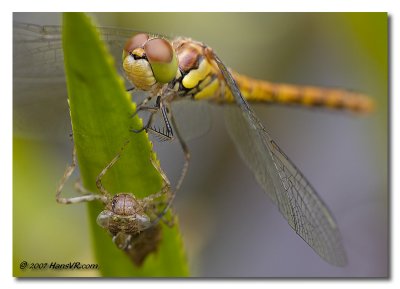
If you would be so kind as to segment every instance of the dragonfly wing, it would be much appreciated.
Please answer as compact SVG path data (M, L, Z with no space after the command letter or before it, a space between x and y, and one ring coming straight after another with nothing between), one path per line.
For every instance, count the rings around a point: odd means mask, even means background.
M13 123L14 135L21 137L35 139L67 139L71 130L70 125L66 86L65 81L61 34L61 25L45 26L14 22L13 28ZM108 27L100 27L99 32L101 37L106 43L115 60L116 68L122 73L122 69L120 64L123 45L128 37L134 35L138 31Z
M211 122L210 109L209 104L205 101L180 100L172 102L172 112L176 120L176 124L178 127L179 132L185 141L189 141L197 138L204 135L210 130L211 126Z
M60 26L41 26L37 25L14 22L13 27L13 55L14 77L23 78L34 78L49 77L56 79L63 76L63 60L61 44L61 30Z
M55 80L64 80L64 69L61 34L62 27L58 25L51 25L43 26L39 25L14 22L13 26L14 60L14 77L23 78L43 78ZM97 27L101 38L106 44L115 60L117 68L121 69L120 63L124 44L128 38L140 32L138 31L129 29L109 27Z
M68 121L68 115L67 94L65 84L63 68L63 61L61 47L60 28L57 26L48 26L44 27L35 25L19 23L14 23L13 32L13 127L14 135L20 137L38 139L47 139L68 138L68 133L70 130L70 125Z
M225 79L235 98L237 107L226 108L226 121L228 130L236 145L242 157L253 172L257 180L264 190L278 206L280 211L297 234L307 242L313 250L325 260L333 265L344 266L347 262L346 254L341 242L340 232L329 210L306 179L272 139L241 94L236 84L224 64L215 56L218 65Z

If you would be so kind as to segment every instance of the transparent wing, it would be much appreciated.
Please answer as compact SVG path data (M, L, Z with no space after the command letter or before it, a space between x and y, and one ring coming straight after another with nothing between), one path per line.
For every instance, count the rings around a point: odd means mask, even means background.
M14 58L14 77L27 79L28 78L38 79L42 78L51 79L55 81L61 80L64 81L64 68L61 35L61 26L57 25L51 26L52 25L45 26L15 22L14 21L13 28ZM124 44L127 39L133 35L139 33L139 31L127 29L108 27L97 27L102 39L107 45L116 62L117 68L121 69L120 61Z
M208 102L204 101L182 100L172 102L172 112L176 121L179 132L186 142L197 138L204 135L209 131L211 127L211 123L210 108Z
M30 24L14 23L13 32L13 123L14 135L19 137L38 138L57 138L68 137L69 130L67 96L63 71L63 61L61 53L61 43L59 27L48 26L44 27Z
M38 78L46 76L51 76L55 78L63 76L63 62L61 46L61 32L59 26L42 26L30 24L19 23L15 22L13 26L13 52L14 77L23 78Z
M264 190L278 206L280 211L297 234L305 240L318 255L331 264L343 267L347 262L346 254L341 242L340 232L329 210L309 183L296 167L287 157L272 139L252 110L243 98L232 77L222 62L215 56L218 65L229 87L233 93L237 106L225 108L225 113L227 128L237 147L241 156L253 172L257 180Z
M18 136L41 139L68 138L66 132L70 131L70 126L64 70L61 36L61 26L44 26L14 22L13 30L13 107L14 135ZM115 60L116 67L122 75L122 70L120 64L123 46L127 38L139 32L134 30L105 27L100 27L99 32L102 38L106 43Z

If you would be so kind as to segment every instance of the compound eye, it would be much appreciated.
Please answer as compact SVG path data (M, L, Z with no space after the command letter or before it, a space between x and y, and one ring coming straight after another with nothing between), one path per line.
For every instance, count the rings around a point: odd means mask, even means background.
M98 216L96 222L97 220L97 224L103 228L109 229L110 220L111 221L114 214L113 212L107 210L103 210Z
M130 53L137 48L142 47L144 47L143 46L149 38L149 36L148 35L144 33L140 33L133 36L126 41L124 48L124 52L128 54Z
M172 61L173 55L173 49L169 42L163 39L159 38L155 38L150 40L145 44L144 48L147 57L150 62L168 63Z
M152 68L154 76L157 81L161 83L167 83L174 79L176 75L178 67L178 63L175 52L171 44L167 40L159 38L155 38L146 42L144 46L144 50L147 58Z

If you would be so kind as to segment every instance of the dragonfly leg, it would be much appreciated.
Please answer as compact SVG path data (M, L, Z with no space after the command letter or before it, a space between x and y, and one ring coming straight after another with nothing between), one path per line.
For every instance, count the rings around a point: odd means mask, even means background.
M156 214L156 219L151 223L154 225L161 220L161 221L169 227L173 227L175 223L174 213L171 207L173 201L175 197L175 190L173 193L171 192L169 186L168 188L168 192L166 193L171 193L171 195L170 195L166 205L161 213ZM169 209L171 209L171 213L169 214L167 214L167 213Z
M173 126L178 139L180 144L183 151L185 162L182 170L181 175L176 186L176 190L177 192L180 188L187 173L189 165L190 159L190 154L189 149L186 143L180 134L173 115L171 111L171 109L169 109L169 114L172 125Z
M152 96L148 96L148 97L144 99L141 103L137 105L136 110L131 116L132 117L136 116L141 110L146 110L146 108L149 108L145 105L152 99Z
M174 219L172 215L169 220L168 218L167 220L167 217L165 216L163 216L162 220L164 223L165 224L169 227L172 228L175 224L175 217Z
M58 198L57 201L58 203L63 204L74 204L84 202L89 202L97 200L102 201L104 204L105 202L104 196L97 194L92 193L92 194L85 195L77 197L65 198Z
M136 133L139 133L145 130L146 131L151 127L154 117L155 113L156 113L159 111L160 107L160 97L162 96L158 96L156 102L157 103L153 106L145 106L145 104L152 98L150 97L146 98L141 104L139 104L136 111L132 116L133 118L139 111L143 110L148 111L151 113L147 122L143 127L137 130L133 129L129 130Z
M126 234L123 232L118 232L117 234L112 237L112 241L115 243L118 248L122 250L126 250L129 249L130 243L131 243L132 235Z
M137 130L133 129L129 130L132 132L139 133L145 130L146 131L150 128L153 122L154 117L155 113L159 110L158 109L156 110L151 112L150 116L149 116L148 120L145 125L141 128Z
M96 185L99 190L103 196L105 196L107 199L111 195L105 188L102 183L102 179L103 177L106 173L119 159L123 151L130 142L130 140L127 140L120 149L120 150L117 154L111 161L101 172L97 177L96 180Z
M171 207L173 200L175 199L176 193L180 188L187 173L190 159L190 155L188 147L183 139L180 135L176 125L175 120L170 110L161 102L160 104L160 108L163 114L163 118L168 131L169 130L172 136L172 127L174 127L177 136L181 146L184 153L185 162L182 171L181 175L178 181L177 185L173 191L171 191L170 183L165 173L162 169L158 163L151 159L153 165L161 175L164 181L164 185L161 191L151 196L149 196L143 199L145 209L153 209L156 204L152 201L155 199L163 196L169 194L168 200L166 205L164 209L159 213L155 213L157 217L155 219L152 223L152 225L156 225L161 219L167 226L171 227L174 226L174 220L172 216L168 220L166 214ZM172 125L170 124L168 119L168 115L171 120ZM151 129L149 127L149 132Z
M167 213L170 208L170 204L172 203L172 199L171 199L166 206L161 212L162 213L156 211L157 206L161 204L165 204L165 202L160 202L152 203L153 207L147 209L149 215L151 219L154 219L151 224L151 228L152 227L156 225L161 221L165 224L170 227L173 227L175 223L174 218L174 213L168 214Z
M139 111L142 110L150 111L151 114L146 124L140 129L136 130L132 129L132 132L138 133L144 130L149 132L155 135L161 141L169 141L173 139L173 132L172 127L168 119L168 113L167 108L161 100L161 95L159 95L154 106L149 107L144 105L152 98L150 96L146 99L139 105L137 110L134 115ZM152 126L154 115L159 111L161 111L162 116L164 123L164 127L159 128Z
M157 101L162 114L162 116L164 123L164 127L160 128L153 127L149 126L147 130L152 133L157 137L158 137L160 141L169 141L173 139L173 130L168 118L168 110L166 106L163 102L158 102L159 98Z
M171 191L170 183L165 173L162 169L158 162L152 159L151 160L153 165L161 175L163 179L164 184L162 189L158 192L142 199L143 203L143 208L153 214L154 219L152 222L152 226L156 225L161 219L165 224L171 227L173 226L173 222L166 219L166 212L170 209L175 196L176 191ZM167 196L167 200L162 200L155 202L154 200L163 196ZM164 209L160 212L157 208L161 205L165 205Z
M170 192L170 186L166 184L165 184L161 191L154 194L148 196L142 199L144 208L146 208L155 204L155 201L153 200L160 198ZM168 198L171 199L171 197Z
M65 184L68 180L75 169L77 161L76 160L76 149L74 146L72 156L72 162L66 169L63 176L57 189L56 196L56 201L61 204L71 204L83 202L87 202L97 200L103 201L104 203L104 197L100 195L91 193L85 189L84 189L82 185L80 185L81 189L80 192L82 192L86 194L78 197L73 197L69 198L61 197L61 193L63 188Z
M85 188L83 186L80 178L76 179L74 186L75 189L79 194L83 195L91 193L90 191L89 191Z

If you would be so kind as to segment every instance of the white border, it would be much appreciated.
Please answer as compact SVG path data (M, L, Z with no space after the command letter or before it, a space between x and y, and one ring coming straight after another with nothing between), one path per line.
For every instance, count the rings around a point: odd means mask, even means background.
M399 179L396 175L398 171L399 155L395 149L400 147L399 134L400 116L398 80L399 59L398 54L400 50L399 39L399 0L302 0L261 1L252 0L240 1L218 0L210 1L206 0L200 1L153 0L149 1L110 0L66 1L43 0L27 1L15 0L11 1L3 1L0 13L0 26L2 39L0 54L1 71L0 118L1 146L0 150L2 199L0 211L1 229L1 255L0 279L4 288L28 287L33 288L53 288L57 281L57 287L67 288L78 285L87 288L110 288L110 281L104 282L88 282L88 280L75 280L72 284L58 280L17 280L12 277L12 170L12 93L11 89L12 81L12 51L11 47L12 31L12 11L124 11L272 11L280 11L284 12L299 11L328 12L361 11L365 12L376 11L387 11L390 15L390 34L391 100L391 146L392 150L391 161L392 168L391 193L391 272L391 279L387 281L358 280L336 282L331 279L328 283L324 280L312 281L282 281L260 280L212 282L207 281L207 285L223 286L227 288L241 288L245 285L250 285L255 288L264 288L271 285L286 286L296 286L296 288L318 288L322 285L327 288L337 288L337 286L348 286L352 288L368 288L385 285L390 287L399 286L399 278L395 275L398 263L396 244L400 244L398 224L395 220L400 220L398 204L399 200L398 193L400 192ZM150 285L160 288L168 288L187 287L188 283L184 281L167 282L163 281L136 281L131 285L137 288ZM190 282L193 287L203 287L205 283L199 280ZM119 282L132 282L132 280L119 280Z
M142 12L146 11L150 12L157 11L174 12L179 11L183 12L188 11L210 12L215 11L226 11L249 12L253 11L278 12L321 12L325 11L334 12L346 12L350 11L359 12L372 12L395 11L396 0L326 0L322 1L316 0L301 0L260 1L254 0L241 1L221 0L217 1L213 0L193 1L167 0L153 0L139 1L113 0L114 1L105 0L67 1L37 0L38 1L18 0L5 2L10 6L10 11L17 11L21 12L32 11L43 12L66 11L114 12Z

